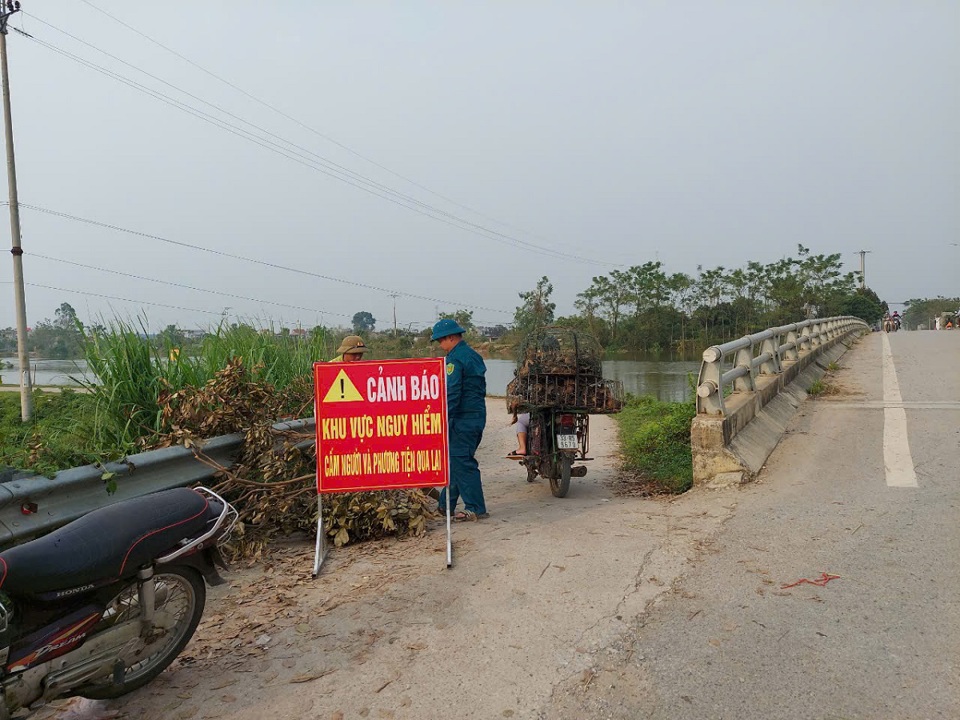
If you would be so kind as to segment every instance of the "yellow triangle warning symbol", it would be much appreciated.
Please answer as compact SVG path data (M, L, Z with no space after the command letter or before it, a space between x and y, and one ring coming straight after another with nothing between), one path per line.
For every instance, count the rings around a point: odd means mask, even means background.
M325 403L364 401L363 398L344 370L341 370L336 377L333 384L321 402Z

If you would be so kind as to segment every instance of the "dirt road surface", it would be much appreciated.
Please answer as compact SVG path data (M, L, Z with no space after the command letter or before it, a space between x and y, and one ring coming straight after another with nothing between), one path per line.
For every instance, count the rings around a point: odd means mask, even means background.
M282 546L264 564L228 573L228 585L211 590L205 617L195 638L172 667L147 687L120 700L96 703L68 701L35 713L35 719L113 717L147 720L226 718L236 720L307 718L350 720L361 718L549 718L604 717L604 697L648 693L645 679L626 662L645 615L675 592L675 582L690 568L733 511L736 493L692 492L678 498L650 498L614 492L619 473L617 427L610 417L591 418L592 461L586 478L573 478L568 498L553 498L546 482L527 483L521 466L502 457L516 444L502 400L489 399L487 428L479 456L490 519L453 525L453 569L446 569L444 523L435 520L425 538L371 543L331 551L318 579L311 579L313 546L311 538Z

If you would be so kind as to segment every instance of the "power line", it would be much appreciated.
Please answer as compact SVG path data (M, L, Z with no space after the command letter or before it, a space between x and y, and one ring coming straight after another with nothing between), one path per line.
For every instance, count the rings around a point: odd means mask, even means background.
M290 146L286 147L196 108L37 37L23 33L25 37L43 47L190 115L205 121L279 155L358 189L422 215L476 235L535 253L594 265L619 267L619 264L582 257L551 248L540 246L468 220L398 191L330 160L267 130L127 62L31 14L34 19L103 54L214 109Z
M98 7L88 0L80 0L86 5L116 22L124 27L218 81L233 89L262 106L357 157L386 172L447 202L501 225L544 240L544 238L490 216L431 189L424 185L379 163L274 106L206 68L106 11ZM611 264L617 267L621 264Z
M223 311L213 311L142 300L137 300L92 292L33 283L25 283L27 286L64 292L115 300L137 304L148 305L208 314L223 316ZM420 325L430 328L436 320L430 321L416 321L404 324L411 325ZM106 272L117 272L62 260L60 261ZM510 325L510 323L500 323L492 321L475 321L485 325ZM132 277L167 284L175 284L149 278L140 278L134 275L129 275ZM58 260L40 255L32 254L30 256L51 260ZM341 313L329 313L325 311L315 311L324 314L346 316ZM287 306L294 309L298 309L314 311L313 309L294 306ZM12 285L13 281L0 281L4 285ZM229 296L245 299L240 296ZM125 275L127 273L117 273ZM189 288L202 290L198 288Z
M222 107L165 80L50 23L29 13L24 13L33 19L70 38L138 72L220 112L225 115L253 128L262 133L313 157L315 161L337 172L343 173L362 183L371 185L382 191L390 193L407 202L415 203L429 210L444 214L456 220L456 216L422 202L412 196L408 196L372 179L358 173L241 117L227 110ZM46 41L41 41L33 36L29 37L51 50L58 51L68 58L84 64L88 67L109 73L117 79L129 80L137 85L139 89L151 89L75 55ZM177 102L174 98L161 94L164 99ZM248 131L238 128L244 132Z
M147 233L133 230L25 203L20 203L20 207L66 219L173 245L272 268L384 293L389 294L395 292L401 296L459 307L468 307L506 314L512 314L512 311L473 305L400 291L329 276L298 268L292 267L178 241Z
M106 268L84 264L77 262L30 252L30 257L71 265L77 267L160 284L237 299L315 313L348 317L348 315L331 311L288 304L203 288L134 274Z
M148 305L209 314L221 316L222 312L180 306L148 301L138 300L80 290L52 286L35 283L26 283L27 286L63 292L72 293L139 304Z

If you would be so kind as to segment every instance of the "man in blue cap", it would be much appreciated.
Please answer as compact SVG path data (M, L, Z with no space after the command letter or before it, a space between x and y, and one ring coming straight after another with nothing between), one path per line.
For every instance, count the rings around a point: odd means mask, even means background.
M447 395L450 474L450 508L455 511L459 497L463 499L465 510L454 514L454 521L475 520L488 517L484 500L479 467L475 454L481 441L486 419L485 397L486 393L485 366L482 357L463 340L464 329L453 319L443 318L433 326L431 341L436 341L446 355ZM446 506L445 489L438 500L442 512Z

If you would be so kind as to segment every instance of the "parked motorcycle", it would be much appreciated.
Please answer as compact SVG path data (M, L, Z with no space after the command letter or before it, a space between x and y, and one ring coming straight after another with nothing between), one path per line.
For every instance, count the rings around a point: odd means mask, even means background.
M549 481L552 494L559 498L565 497L569 489L571 477L584 477L587 472L587 466L574 466L575 462L593 460L587 454L589 447L589 415L585 413L561 411L547 408L531 410L527 441L527 454L520 462L527 468L527 482L534 482L538 474Z
M205 488L179 488L123 501L94 511L52 533L0 553L0 720L6 720L18 709L71 694L96 699L116 698L146 685L175 659L195 633L203 612L206 592L204 578L211 586L223 583L216 567L226 568L218 548L236 523L237 511L217 494Z

